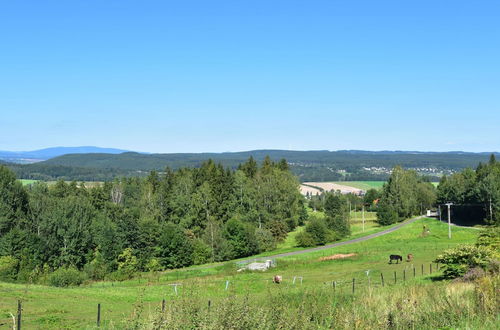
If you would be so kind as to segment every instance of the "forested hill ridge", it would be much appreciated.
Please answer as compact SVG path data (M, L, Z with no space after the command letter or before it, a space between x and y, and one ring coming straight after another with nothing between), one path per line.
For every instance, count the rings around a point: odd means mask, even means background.
M126 152L129 150L110 148L104 148L92 146L80 146L76 147L54 147L30 151L6 151L0 150L0 162L22 163L21 164L37 162L64 155L77 153L81 154L92 153L103 153L114 154Z
M405 168L416 170L419 174L428 176L437 179L444 174L451 174L468 167L474 167L481 162L487 162L491 153L449 152L378 151L343 150L339 151L298 151L276 150L253 150L255 151L215 153L180 153L158 154L144 154L133 152L127 152L118 154L102 153L94 153L68 154L34 164L9 166L16 172L18 178L50 180L59 179L70 180L105 181L124 176L143 176L152 170L162 171L167 167L174 169L185 167L199 167L204 161L211 159L233 169L250 157L260 162L268 155L272 160L277 161L283 158L287 160L293 173L297 175L301 181L373 180L386 180L394 166L399 165Z

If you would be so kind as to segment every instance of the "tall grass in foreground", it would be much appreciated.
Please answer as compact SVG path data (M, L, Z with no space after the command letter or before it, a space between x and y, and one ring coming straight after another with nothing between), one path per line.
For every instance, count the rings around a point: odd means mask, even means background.
M146 313L139 303L129 319L124 324L108 325L111 328L146 329L322 329L434 329L453 328L476 329L497 329L499 318L499 305L498 290L500 282L500 276L485 277L471 283L463 282L416 283L373 289L367 288L354 295L349 293L317 288L304 289L284 287L278 290L270 290L256 300L247 295L226 297L212 302L210 308L206 299L196 296L196 289L190 294L168 303L163 313L159 305L157 310Z

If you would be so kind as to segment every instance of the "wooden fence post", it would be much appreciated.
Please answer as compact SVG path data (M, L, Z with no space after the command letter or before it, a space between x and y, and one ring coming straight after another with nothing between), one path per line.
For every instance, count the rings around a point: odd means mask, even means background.
M101 315L101 305L102 304L98 303L97 314L97 327L100 327Z
M403 272L403 281L406 281L406 269L404 269Z
M163 314L165 311L166 303L165 299L162 299L162 305L161 310Z
M424 275L424 266L422 263L421 268L421 274Z
M383 273L381 273L381 279L382 287L384 287L384 280Z
M21 300L18 300L18 304L17 319L17 330L19 330L21 329L22 315L22 305Z
M396 271L394 271L394 281L395 285L397 282L397 278Z
M208 300L208 312L210 312L211 306L211 300Z
M355 291L355 280L353 277L352 284L352 292L354 295Z
M432 264L431 262L429 266L430 271L430 275L432 272Z
M416 276L416 270L414 266L413 267L413 271L414 279Z

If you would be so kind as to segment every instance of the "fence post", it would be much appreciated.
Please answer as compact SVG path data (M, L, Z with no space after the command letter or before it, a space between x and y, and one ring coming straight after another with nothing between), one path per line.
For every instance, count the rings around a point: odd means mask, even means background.
M165 299L162 299L162 307L161 308L163 314L165 311L166 304Z
M406 269L404 269L403 272L403 281L406 281Z
M381 275L381 279L382 287L384 287L384 280L383 273L379 274Z
M21 329L22 313L22 305L21 300L18 300L18 304L17 319L17 330L19 330Z
M354 295L355 291L355 278L353 278L352 283L352 292Z
M394 281L395 285L397 282L397 278L396 271L394 271Z
M432 264L431 262L429 266L430 271L430 275L432 272Z
M101 305L102 304L98 303L97 316L97 327L100 327L101 315Z
M332 281L332 285L334 290L334 294L336 291L336 281Z
M421 268L421 274L424 275L424 266L422 263Z
M414 279L416 276L416 270L414 266L413 267L413 271Z
M210 312L211 306L211 300L208 300L208 312Z

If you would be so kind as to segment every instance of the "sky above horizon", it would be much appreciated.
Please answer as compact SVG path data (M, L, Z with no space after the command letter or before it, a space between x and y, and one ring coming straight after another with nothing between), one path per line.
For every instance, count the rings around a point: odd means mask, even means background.
M324 150L355 149L365 150L472 151L500 151L500 1L334 1L260 1L130 1L118 0L96 1L50 1L3 1L0 5L0 150L33 150L47 147L91 145L149 152L218 152L263 149Z

